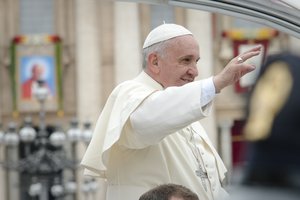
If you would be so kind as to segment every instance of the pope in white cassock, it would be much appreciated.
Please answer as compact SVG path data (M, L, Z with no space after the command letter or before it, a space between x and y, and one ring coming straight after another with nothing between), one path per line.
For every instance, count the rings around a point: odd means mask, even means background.
M213 97L225 87L235 82L246 73L254 70L255 66L243 62L259 54L262 47L258 46L232 59L219 74L201 81L193 81L198 74L197 63L200 58L198 44L192 33L184 27L174 24L162 24L150 32L143 45L144 69L135 79L127 81L117 86L110 95L96 125L93 136L81 163L85 168L85 174L100 177L107 179L107 200L136 200L145 192L158 185L166 183L173 183L183 185L197 193L201 200L211 200L221 198L227 194L221 184L225 176L226 168L201 125L199 121L208 115L211 109Z

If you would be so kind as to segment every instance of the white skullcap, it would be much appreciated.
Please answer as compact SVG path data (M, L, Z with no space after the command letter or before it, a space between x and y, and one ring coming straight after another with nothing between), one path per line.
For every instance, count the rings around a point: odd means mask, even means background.
M173 24L162 24L151 31L148 35L143 45L143 49L148 47L152 45L160 42L165 41L172 38L185 35L192 35L192 33L181 25Z

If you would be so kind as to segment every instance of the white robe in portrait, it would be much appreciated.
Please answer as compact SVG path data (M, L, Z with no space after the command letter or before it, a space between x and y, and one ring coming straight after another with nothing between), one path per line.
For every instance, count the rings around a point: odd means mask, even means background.
M136 79L125 82L117 87L112 93L107 102L99 118L95 128L93 137L82 161L82 165L86 168L86 174L103 177L107 179L107 200L129 200L138 199L140 195L152 188L160 184L167 183L174 183L184 185L199 195L200 199L208 200L217 199L227 194L221 185L221 181L224 179L226 171L224 165L198 120L206 116L210 109L211 105L207 105L203 111L201 107L199 97L201 93L200 81L193 82L184 86L184 90L178 98L182 98L183 106L177 106L178 113L184 113L190 110L188 115L177 116L175 120L179 120L178 127L174 127L174 132L170 134L159 133L152 138L138 133L133 129L129 119L131 114L141 105L146 98L156 91L162 90L161 86L147 75L143 71ZM206 192L200 179L194 171L198 169L198 164L191 146L195 144L199 147L201 167L208 173L208 179L205 179L205 185L209 188ZM151 127L153 131L160 130L164 130L165 123L164 119L157 119L157 126ZM197 133L193 142L191 139L191 128ZM190 120L194 121L190 125L185 123ZM154 110L149 112L149 116L157 111ZM184 106L186 100L191 106ZM165 102L171 105L172 102ZM169 91L167 92L172 92L172 87ZM183 123L180 123L182 117Z

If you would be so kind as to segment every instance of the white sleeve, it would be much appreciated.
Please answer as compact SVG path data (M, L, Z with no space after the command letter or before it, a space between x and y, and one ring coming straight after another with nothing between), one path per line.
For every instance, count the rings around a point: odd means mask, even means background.
M165 136L183 128L191 123L206 117L209 113L211 109L210 102L214 96L209 88L211 85L208 79L204 81L196 81L180 87L170 87L162 91L158 91L149 96L130 116L130 122L135 133L142 139L152 144L157 142L164 138ZM201 98L203 95L204 99Z
M211 102L214 98L216 94L215 87L213 81L213 77L209 77L211 78L204 79L202 82L201 89L201 94L200 99L201 105L202 107L206 105Z

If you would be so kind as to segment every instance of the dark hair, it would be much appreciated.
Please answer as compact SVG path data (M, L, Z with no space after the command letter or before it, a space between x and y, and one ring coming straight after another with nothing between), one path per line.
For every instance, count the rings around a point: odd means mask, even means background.
M142 195L139 199L140 200L168 200L172 197L175 197L182 198L185 200L199 200L198 196L194 192L187 188L181 185L169 183L170 184L163 184L156 187L148 191Z

